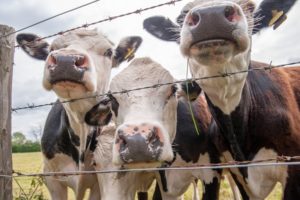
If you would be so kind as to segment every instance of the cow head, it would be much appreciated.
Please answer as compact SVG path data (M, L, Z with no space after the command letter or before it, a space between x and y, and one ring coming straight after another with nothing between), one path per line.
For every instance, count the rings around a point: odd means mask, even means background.
M176 34L182 54L192 60L191 61L193 76L200 73L198 65L207 66L223 65L228 62L238 62L235 60L240 60L241 55L248 60L248 55L250 51L252 30L254 25L253 10L254 12L254 4L250 1L246 0L234 1L229 1L219 0L215 1L205 0L196 0L190 3L189 3L182 9L181 13L177 19L178 25L174 24L169 20L162 17L154 17L145 20L144 25L147 30L158 37L162 35L165 38L174 39ZM162 30L158 31L158 21L163 21L167 28L161 27ZM162 33L165 29L173 31L168 34L166 32ZM245 67L248 67L248 62L244 62ZM198 64L197 65L196 69L192 66L196 66L194 63ZM176 29L180 33L180 37L176 31Z
M17 41L24 51L30 56L37 59L45 60L43 83L45 89L54 91L60 99L66 100L74 98L79 98L91 95L96 93L101 93L106 90L110 76L111 69L117 66L123 61L132 59L135 52L141 43L142 39L136 36L124 38L117 47L105 36L95 30L89 30L81 29L66 33L56 38L51 45L34 34L21 34L17 35Z
M157 63L148 58L136 59L124 70L114 77L110 85L110 90L111 94L105 98L87 113L85 119L88 124L93 125L102 125L107 123L112 116L117 126L113 151L113 162L118 165L131 166L142 162L144 167L146 163L157 166L164 161L170 161L174 158L171 146L171 141L175 138L176 124L176 116L177 100L175 95L176 91L175 85L166 85L159 87L138 90L128 93L114 94L116 92L133 89L139 87L149 86L173 81L173 78L168 71L163 68Z

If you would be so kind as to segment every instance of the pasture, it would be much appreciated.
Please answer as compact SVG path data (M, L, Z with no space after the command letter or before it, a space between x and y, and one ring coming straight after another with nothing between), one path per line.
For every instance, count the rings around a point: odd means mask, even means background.
M42 183L40 179L33 178L27 177L21 177L13 179L13 191L14 199L19 200L35 199L38 200L46 200L50 199L49 194L47 190L45 185ZM39 151L34 153L13 153L13 168L16 172L31 173L42 172L42 155ZM221 189L220 194L220 200L229 200L233 199L232 193L229 185L227 181L222 181ZM281 199L281 193L279 184L277 184L273 191L266 200L277 200ZM192 192L191 187L185 194L185 200L192 200ZM73 193L69 189L69 199L71 200L75 199ZM150 193L150 200L152 195L154 187L152 187L149 193ZM201 183L199 186L199 191L201 196L202 188Z

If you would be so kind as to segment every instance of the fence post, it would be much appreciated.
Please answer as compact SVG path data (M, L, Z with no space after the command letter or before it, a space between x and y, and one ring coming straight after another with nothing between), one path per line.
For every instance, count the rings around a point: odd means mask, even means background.
M6 37L0 38L0 174L7 175L12 175L12 161L11 138L11 100L12 78L13 67L14 47L14 34ZM12 200L12 179L10 178L0 177L0 200ZM6 34L14 31L14 29L5 25L0 25L0 37Z

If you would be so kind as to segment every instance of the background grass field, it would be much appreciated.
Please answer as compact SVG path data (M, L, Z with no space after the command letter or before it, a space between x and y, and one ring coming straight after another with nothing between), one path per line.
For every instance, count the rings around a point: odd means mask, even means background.
M43 200L50 199L49 193L46 188L41 179L24 177L22 177L13 179L13 191L14 199L19 200L27 200L32 199ZM17 153L13 154L13 168L16 172L29 173L42 172L42 156L40 152L35 153ZM226 180L222 182L220 193L220 200L229 200L234 199L229 185ZM277 184L273 191L266 200L280 200L282 195L281 188L280 184ZM185 194L185 200L192 200L192 189L191 186ZM69 200L75 199L72 191L69 189ZM202 191L202 187L199 183L199 191L201 196ZM153 186L149 193L150 199L153 192Z

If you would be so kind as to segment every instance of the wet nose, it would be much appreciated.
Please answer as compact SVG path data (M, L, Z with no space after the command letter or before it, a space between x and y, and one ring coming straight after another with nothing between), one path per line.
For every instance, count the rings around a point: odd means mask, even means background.
M126 125L118 129L117 133L117 137L115 145L117 145L119 152L121 160L127 163L147 162L151 162L158 161L158 158L162 150L163 142L162 133L159 127L149 124L141 124L139 125Z
M60 81L70 81L79 82L82 80L84 72L87 70L88 64L86 56L85 56L81 54L69 54L53 53L55 54L50 54L47 60L46 65L48 68L50 72L50 82L53 83Z
M185 24L190 27L191 32L194 38L199 37L200 40L215 39L218 37L223 39L232 38L231 34L238 24L241 19L241 13L240 9L237 5L231 4L226 5L219 5L207 7L201 7L192 9L189 13L185 19ZM212 34L214 38L209 38Z

